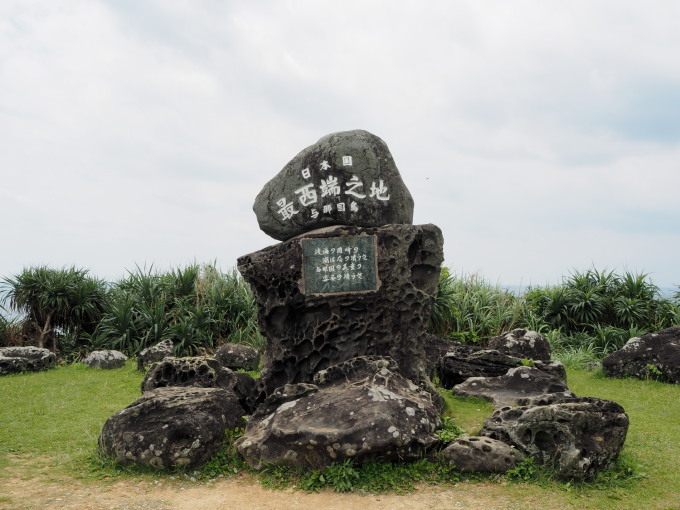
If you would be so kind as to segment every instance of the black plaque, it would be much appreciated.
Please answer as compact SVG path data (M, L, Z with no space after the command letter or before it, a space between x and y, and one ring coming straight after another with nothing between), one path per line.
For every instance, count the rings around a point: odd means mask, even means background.
M376 291L378 286L376 247L377 241L376 236L354 236L350 237L341 237L306 239L301 240L303 256L303 293L309 294L353 293L357 292Z

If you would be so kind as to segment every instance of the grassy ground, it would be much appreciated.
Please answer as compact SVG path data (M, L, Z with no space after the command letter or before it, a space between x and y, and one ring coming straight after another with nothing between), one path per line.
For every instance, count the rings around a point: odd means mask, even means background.
M3 478L31 476L37 471L54 480L75 478L92 482L103 477L121 477L120 473L107 471L91 460L96 450L97 438L105 420L112 414L134 401L140 394L141 374L130 361L124 368L111 371L92 370L82 365L61 367L42 373L0 377L0 486ZM631 424L623 456L625 470L608 475L595 484L578 486L556 483L545 477L533 476L529 483L510 483L502 478L468 482L474 490L499 490L499 485L514 501L521 502L530 492L536 505L548 508L680 508L680 387L651 381L605 379L598 373L569 370L569 387L578 395L611 399L623 405L629 415ZM487 403L473 399L450 398L448 413L456 417L457 422L471 433L475 433L491 409Z

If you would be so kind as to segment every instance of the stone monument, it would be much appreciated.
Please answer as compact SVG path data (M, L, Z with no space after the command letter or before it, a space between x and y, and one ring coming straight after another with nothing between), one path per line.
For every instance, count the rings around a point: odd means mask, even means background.
M386 144L376 136L361 129L327 135L295 156L260 192L253 207L262 231L282 242L238 259L238 269L254 291L258 309L258 324L266 342L258 402L286 384L311 383L315 373L359 356L387 356L396 362L399 374L435 394L427 374L424 337L437 287L443 255L443 241L440 229L434 225L412 225L413 201L402 179Z

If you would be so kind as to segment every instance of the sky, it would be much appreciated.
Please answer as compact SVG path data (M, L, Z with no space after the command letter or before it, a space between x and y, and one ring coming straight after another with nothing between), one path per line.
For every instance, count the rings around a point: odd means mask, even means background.
M384 139L415 202L414 224L436 223L444 233L445 265L457 274L473 274L503 285L544 285L560 283L565 275L590 268L647 273L657 286L680 286L680 2L673 0L506 1L292 0L227 1L131 0L5 0L0 3L0 277L12 276L31 266L77 267L112 282L141 267L162 271L195 263L217 263L224 271L235 267L237 258L278 242L261 232L251 206L258 192L300 151L330 133L362 128Z

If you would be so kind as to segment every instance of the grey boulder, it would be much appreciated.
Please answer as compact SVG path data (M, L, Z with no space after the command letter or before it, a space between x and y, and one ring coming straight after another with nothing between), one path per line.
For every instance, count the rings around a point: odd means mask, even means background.
M218 348L213 357L218 360L221 365L232 370L241 370L252 371L257 370L260 360L260 355L258 350L252 347L240 344L230 343L225 343Z
M257 410L248 423L245 434L235 442L239 452L251 466L260 469L267 465L285 465L300 467L322 468L332 463L352 458L358 464L369 461L411 461L419 458L438 441L434 434L440 426L438 408L432 401L431 395L397 373L397 364L389 358L366 357L352 359L316 373L313 384L305 383L289 384L277 389Z
M56 355L48 349L28 346L24 347L0 347L0 375L25 372L35 372L51 368L56 365Z
M557 478L580 480L592 479L596 473L613 465L620 453L627 434L629 420L623 408L615 402L591 397L567 397L554 394L520 400L517 407L505 407L497 410L486 419L480 434L514 446L523 453L534 458L538 463L554 467Z
M537 332L524 329L516 329L493 338L488 341L487 348L497 350L502 353L521 358L544 361L550 361L551 357L551 347L547 339Z
M557 378L534 367L520 366L509 370L505 375L496 377L473 377L453 387L453 394L461 396L472 396L491 401L496 408L507 406L515 404L521 399L533 396L556 393L571 397L575 396L568 388L566 384Z
M128 358L122 352L115 350L102 350L91 352L87 357L82 360L82 363L87 365L91 368L104 369L114 369L123 367Z
M219 450L227 430L242 426L244 412L233 394L221 388L167 387L147 392L126 408L116 413L106 421L99 439L99 450L122 465L134 463L165 469L180 467L191 468L202 465Z
M138 370L143 371L150 365L156 362L162 361L165 357L173 355L174 349L173 342L169 339L160 342L150 347L143 349L138 355Z
M518 462L526 457L516 449L500 441L488 437L478 436L470 436L455 439L441 452L441 456L451 465L455 466L460 472L502 473L514 468Z
M248 373L237 373L223 366L214 358L200 356L183 358L167 357L160 362L156 363L150 368L142 382L141 386L142 392L152 391L157 388L177 386L182 387L205 387L222 388L235 394L242 406L248 414L252 411L250 402L256 389L256 381Z
M275 239L284 241L303 233L332 225L349 225L372 227L390 224L411 224L413 216L413 200L401 177L387 145L378 137L366 131L355 130L329 134L300 152L270 181L266 184L257 197L253 207L261 230Z
M680 384L680 325L629 339L623 348L611 354L602 361L602 367L605 374L610 377L635 377L643 379L651 378L670 383Z

